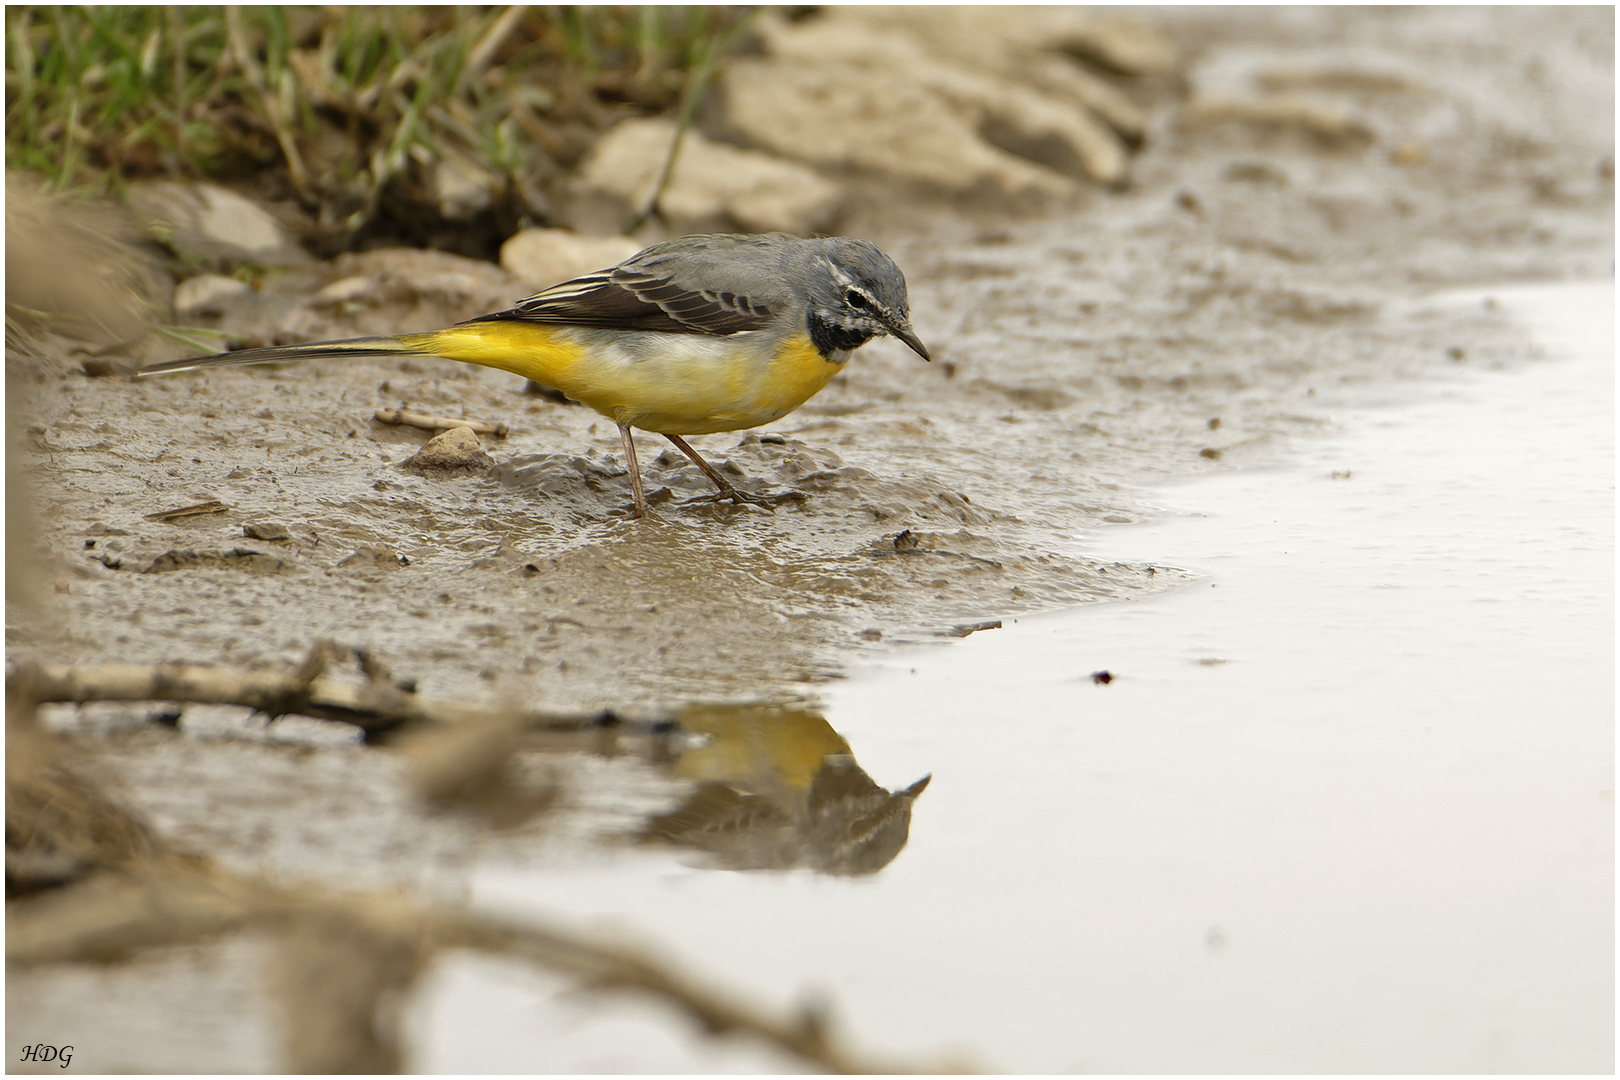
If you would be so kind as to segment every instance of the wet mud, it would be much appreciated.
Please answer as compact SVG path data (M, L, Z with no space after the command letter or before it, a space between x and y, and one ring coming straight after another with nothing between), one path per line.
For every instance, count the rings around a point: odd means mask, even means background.
M1280 460L1347 406L1413 398L1454 370L1532 362L1524 337L1490 310L1447 311L1414 302L1444 286L1610 274L1613 245L1613 11L1181 12L1154 18L1184 48L1195 107L1159 110L1125 191L1092 194L1062 214L1023 219L869 190L839 230L876 239L908 274L915 326L935 362L884 339L864 348L824 392L788 418L760 430L693 441L741 490L787 496L772 508L704 501L713 486L664 439L637 435L653 517L630 519L631 489L614 424L590 411L529 393L519 377L428 358L220 370L143 381L85 375L80 357L22 372L27 429L14 449L38 504L29 540L39 598L8 609L7 652L16 661L292 665L320 638L368 649L427 695L639 717L662 716L697 702L776 706L746 732L720 713L660 736L597 733L523 746L510 764L535 813L496 829L472 807L426 803L404 780L405 765L322 725L278 743L259 716L182 709L177 730L132 707L109 727L84 710L61 708L50 721L96 759L98 774L175 842L246 871L449 890L472 860L594 859L626 845L673 844L702 865L873 873L899 855L912 812L926 814L925 759L908 776L865 776L854 747L812 712L819 688L869 652L973 632L1026 612L1141 598L1190 580L1179 568L1088 557L1106 526L1141 520L1154 484ZM269 278L214 325L241 340L269 341L292 325L306 340L427 329L512 303L522 291L497 268L433 255L375 252ZM407 467L432 433L374 419L398 407L507 425L507 435L478 437L493 465L438 473ZM332 289L365 276L400 286ZM198 1067L233 1067L227 1048Z

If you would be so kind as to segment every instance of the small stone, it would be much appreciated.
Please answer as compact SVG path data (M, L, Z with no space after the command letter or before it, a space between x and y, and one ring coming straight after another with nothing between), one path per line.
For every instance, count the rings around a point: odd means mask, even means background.
M177 315L183 318L222 314L236 302L252 295L252 290L249 285L236 279L214 274L203 274L183 281L176 288L174 295L174 308Z
M584 237L566 228L533 228L520 231L502 244L499 263L511 275L540 289L611 267L635 254L640 248L636 242L624 237Z
M151 227L159 230L170 245L183 253L221 262L248 263L269 266L304 265L311 260L268 212L241 195L208 183L185 184L169 181L155 181L129 185L129 200Z
M433 189L442 215L450 221L464 221L491 206L493 190L502 182L501 178L472 159L456 154L451 154L437 162L433 170Z
M309 299L309 304L317 306L336 305L368 298L378 290L380 283L379 277L375 275L363 275L346 277L327 285Z
M407 467L438 476L444 476L485 471L493 465L493 459L482 450L481 442L475 433L465 427L456 427L443 432L433 438L405 463Z
M377 568L393 570L409 565L409 560L391 549L381 545L363 545L337 564L340 567L355 569Z
M331 337L329 325L323 326L324 310L360 303L372 309L395 305L412 312L421 325L444 325L510 306L521 289L506 271L487 261L462 257L443 251L396 248L383 248L337 256L330 265L334 277L321 292L293 309L294 322L282 326L280 332L293 336L299 318L309 323L300 333L320 333Z
M243 533L246 538L267 541L291 541L291 532L284 526L278 523L268 522L250 523L244 526Z

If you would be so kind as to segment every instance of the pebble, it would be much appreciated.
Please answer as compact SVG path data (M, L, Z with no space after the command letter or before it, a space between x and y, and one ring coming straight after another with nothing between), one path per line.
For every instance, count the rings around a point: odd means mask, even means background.
M234 278L214 274L204 274L182 281L175 289L173 305L177 316L184 318L221 314L234 303L252 295L252 288L247 284Z
M540 289L616 265L637 252L639 244L625 237L584 237L568 229L554 228L530 228L519 232L502 244L499 263L511 276Z
M169 245L186 254L226 263L249 263L267 266L290 266L310 263L310 257L268 212L243 196L209 183L184 184L170 181L152 181L129 185L129 201L150 226L160 227Z
M464 427L455 427L436 435L405 463L406 467L434 475L443 476L485 471L494 465L493 459L483 451L481 442L475 433Z

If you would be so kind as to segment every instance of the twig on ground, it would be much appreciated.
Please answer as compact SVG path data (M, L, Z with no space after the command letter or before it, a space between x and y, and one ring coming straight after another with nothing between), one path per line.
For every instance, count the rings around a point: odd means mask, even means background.
M168 521L223 512L229 509L222 501L216 499L200 503L145 515L145 520L160 521Z
M8 688L27 674L38 702L151 701L239 705L261 710L272 716L294 713L353 724L374 736L414 724L490 724L512 713L509 709L420 697L374 674L362 686L341 682L325 674L328 660L348 651L329 643L317 643L316 650L326 650L317 663L313 652L300 666L246 671L176 663L141 665L114 662L88 665L20 665L7 673ZM608 713L519 710L518 723L529 730L578 731L620 721ZM649 720L648 727L658 727L668 719Z
M377 421L388 424L410 426L432 431L448 430L452 428L463 427L479 434L487 434L504 439L509 433L509 426L503 422L490 422L452 418L414 412L403 408L397 409L382 408L375 411L374 417Z

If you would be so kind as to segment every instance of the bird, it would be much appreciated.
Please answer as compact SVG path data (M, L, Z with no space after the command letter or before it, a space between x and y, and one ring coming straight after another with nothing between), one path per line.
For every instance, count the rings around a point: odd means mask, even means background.
M868 240L844 237L802 238L782 233L687 235L651 245L615 266L552 286L512 307L435 331L247 349L149 365L136 372L141 377L226 365L399 355L435 356L514 372L599 412L617 423L627 460L637 519L648 515L631 429L663 435L719 488L705 499L768 504L773 500L739 491L690 446L685 436L749 429L788 416L842 372L854 351L877 336L894 336L927 362L932 357L911 326L905 277L893 260Z

